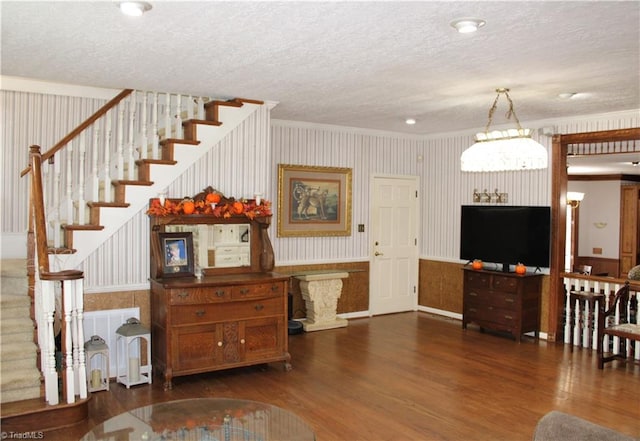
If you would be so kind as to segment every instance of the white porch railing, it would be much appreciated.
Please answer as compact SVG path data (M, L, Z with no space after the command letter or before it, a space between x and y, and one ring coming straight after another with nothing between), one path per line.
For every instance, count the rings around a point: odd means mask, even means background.
M600 312L599 304L600 300L596 300L593 304L576 300L572 306L569 294L573 291L580 291L604 294L604 309L609 310L615 294L624 284L625 280L593 276L588 276L566 273L563 278L566 296L565 303L564 343L573 345L575 347L589 348L597 351L598 337L598 316ZM603 344L605 352L609 352L607 348L612 348L613 353L620 354L620 338L614 337L612 342L606 335ZM627 350L633 345L634 349L634 358L640 361L640 342L626 339L625 345ZM636 306L640 300L640 291L632 287L630 293L631 297L636 299ZM570 319L569 312L572 308L575 312L575 317L582 316L584 320ZM635 315L628 311L626 317L632 317L633 323L638 323L637 311ZM620 311L617 311L612 324L619 324L621 315Z

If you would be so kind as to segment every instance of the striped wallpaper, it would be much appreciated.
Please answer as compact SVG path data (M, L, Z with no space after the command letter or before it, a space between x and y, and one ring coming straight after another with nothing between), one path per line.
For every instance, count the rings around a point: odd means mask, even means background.
M472 143L473 133L442 134L425 137L270 119L269 106L264 106L227 137L200 162L191 168L167 189L168 197L192 196L210 184L228 196L251 197L258 192L274 203L274 216L270 232L278 265L369 260L369 199L371 180L377 175L410 175L419 177L421 220L419 246L420 257L448 261L457 261L459 245L458 233L460 205L471 203L474 189L508 193L508 203L514 205L549 205L551 188L550 170L492 173L460 173L459 158L462 151ZM27 178L19 178L20 171L26 166L28 145L36 143L49 147L105 102L101 99L79 98L3 90L0 94L2 109L2 193L0 221L3 233L21 233L26 231L26 211ZM296 164L353 168L352 235L345 237L297 238L278 238L276 232L277 218L277 164ZM88 292L129 290L147 287L149 271L148 218L142 211L131 220L84 263L85 287ZM640 126L640 117L637 110L612 114L557 120L540 121L523 125L533 128L552 127L555 133L569 133ZM550 149L551 138L540 135L537 140ZM365 233L357 233L357 224L365 224Z

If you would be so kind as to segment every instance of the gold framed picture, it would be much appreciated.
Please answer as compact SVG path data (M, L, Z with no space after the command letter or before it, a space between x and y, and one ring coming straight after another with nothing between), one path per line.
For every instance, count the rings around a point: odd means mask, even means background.
M351 236L351 215L352 169L344 168L278 164L278 237L329 236Z

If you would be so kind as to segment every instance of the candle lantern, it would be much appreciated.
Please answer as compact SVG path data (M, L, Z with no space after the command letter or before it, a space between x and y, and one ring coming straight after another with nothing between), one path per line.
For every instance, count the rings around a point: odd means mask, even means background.
M152 384L151 347L151 338L150 331L141 325L138 319L134 318L130 318L116 330L116 344L117 346L116 357L117 382L124 384L128 388L133 385L145 383Z
M86 358L88 369L86 370L88 389L89 393L103 390L109 390L109 349L104 339L94 334L84 345Z

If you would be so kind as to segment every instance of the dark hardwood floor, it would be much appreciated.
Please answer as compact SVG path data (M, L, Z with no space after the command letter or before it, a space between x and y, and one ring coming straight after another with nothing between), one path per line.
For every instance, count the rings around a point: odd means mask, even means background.
M163 391L161 380L156 377L153 385L139 385L128 390L120 384L111 383L111 390L93 394L90 404L90 416L87 422L73 427L45 433L45 441L78 439L93 426L125 411L148 404L194 397L230 397L267 402L292 411L307 421L315 429L318 441L383 440L463 440L468 441L531 440L537 422L547 411L560 410L640 438L640 367L614 361L601 370L597 369L595 354L581 350L571 351L563 346L527 338L519 344L507 337L480 332L473 325L463 332L460 322L416 312L350 320L349 327L290 336L293 371L285 372L280 364L175 378L173 390Z

